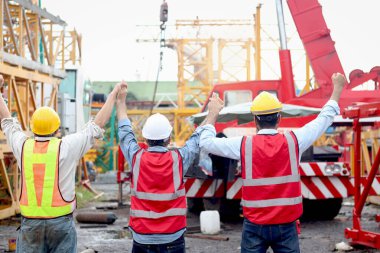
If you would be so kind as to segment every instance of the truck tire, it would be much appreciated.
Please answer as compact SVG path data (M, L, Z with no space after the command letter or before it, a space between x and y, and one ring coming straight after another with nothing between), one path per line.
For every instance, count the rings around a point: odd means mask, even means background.
M240 203L242 201L239 199L227 199L223 198L221 201L220 213L221 215L221 220L224 221L232 222L241 220L242 218L242 211Z
M199 214L203 209L203 205L202 200L201 198L187 198L187 205L188 211L195 214Z
M303 214L301 218L301 220L307 221L316 220L331 220L335 218L338 214L341 208L343 200L342 198L319 199L313 200L315 199L305 199L304 197L303 202Z
M219 211L221 221L237 221L241 218L240 213L241 215L240 206L240 199L236 200L235 199L215 198L205 198L203 199L204 209L207 210L215 210Z
M221 199L219 198L203 198L203 202L204 210L215 210L220 211L221 203Z

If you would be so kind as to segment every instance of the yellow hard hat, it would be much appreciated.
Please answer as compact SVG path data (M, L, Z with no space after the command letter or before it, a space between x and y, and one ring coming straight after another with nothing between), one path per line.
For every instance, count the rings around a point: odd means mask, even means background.
M38 135L49 135L55 132L59 128L60 124L60 119L58 114L51 108L49 107L45 106L39 108L33 113L30 124L32 132Z
M252 103L251 108L251 112L255 115L264 115L279 112L282 110L282 103L273 95L268 92L264 91L255 97Z

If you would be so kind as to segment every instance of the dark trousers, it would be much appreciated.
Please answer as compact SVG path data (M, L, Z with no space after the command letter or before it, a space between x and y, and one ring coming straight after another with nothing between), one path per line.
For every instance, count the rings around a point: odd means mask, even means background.
M72 215L71 215L61 217L52 219L34 219L22 218L21 225L18 235L16 253L77 253L77 237L74 223Z
M244 220L243 229L241 247L241 253L266 253L268 248L271 247L274 253L300 253L296 222L274 225L261 225L255 224L246 219Z
M133 244L132 253L185 253L185 242L183 234L181 237L174 241L170 243L164 244L140 244L134 241L133 240Z

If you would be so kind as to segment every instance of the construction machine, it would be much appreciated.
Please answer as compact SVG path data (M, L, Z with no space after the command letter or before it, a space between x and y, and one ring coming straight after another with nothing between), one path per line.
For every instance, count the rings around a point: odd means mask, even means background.
M291 52L287 49L285 25L281 0L276 0L277 12L281 46L279 52L281 79L277 80L258 80L220 84L216 84L210 94L217 93L227 106L250 101L262 91L267 91L277 96L282 103L321 108L328 100L333 88L331 77L334 72L344 72L322 12L322 8L317 0L287 0L290 11L314 73L316 84L314 88L308 92L297 96L293 75L291 56ZM344 198L354 195L354 188L352 174L352 162L349 149L352 145L348 138L332 148L327 146L318 147L314 146L304 153L301 159L300 168L304 209L304 218L315 219L333 219L339 212ZM222 216L239 215L242 182L239 162L225 158L211 156L213 163L213 176L205 175L197 165L188 171L185 185L190 208L196 208L203 201L204 208L219 209ZM377 102L380 97L380 67L374 67L367 73L360 70L354 70L348 76L349 83L344 89L339 103L341 108L345 108L355 102ZM254 134L255 124L251 122L241 125L235 120L230 122L216 123L217 137L228 137ZM301 127L315 118L316 115L282 119L279 126L280 131ZM362 155L367 162L362 167L363 172L370 169L371 156L365 148ZM352 121L340 119L338 116L334 126L347 126L352 125ZM380 194L380 187L374 183L370 189L372 194ZM361 88L362 83L371 83L372 88L368 91ZM376 126L376 118L367 122L367 125ZM206 103L201 111L208 111ZM380 182L380 178L374 177L375 181ZM372 146L374 153L378 146ZM342 135L349 132L340 131ZM362 140L363 146L367 142Z

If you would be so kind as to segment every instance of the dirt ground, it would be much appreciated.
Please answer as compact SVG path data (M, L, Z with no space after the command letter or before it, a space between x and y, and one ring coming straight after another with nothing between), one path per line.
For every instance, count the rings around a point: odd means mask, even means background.
M350 216L352 208L352 200L345 201L343 206L339 214L334 220L329 221L304 222L301 224L302 230L300 237L300 242L301 252L309 253L322 253L333 252L335 248L335 244L341 242L348 242L344 237L344 228L352 226L352 220ZM114 225L99 229L84 229L78 228L78 252L87 248L91 248L100 252L131 252L131 246L132 242L129 232L124 228L128 223L128 217L129 211L127 207L123 209L111 210L119 217ZM242 221L230 223L223 223L220 235L224 237L228 237L229 241L223 241L200 239L190 238L186 237L186 253L229 253L240 252L240 246L242 226ZM380 212L380 207L373 205L367 205L364 210L362 220L362 226L367 229L374 231L380 232L380 228L374 219L374 215ZM117 186L113 184L95 184L95 188L107 193L105 199L112 200L116 200L117 194ZM191 213L188 216L188 227L199 226L199 217ZM371 253L380 251L372 249L363 248L349 251L355 253ZM90 209L94 209L94 206L98 206L116 205L116 203L106 202L92 203ZM78 211L84 211L84 209Z
M125 228L128 224L129 207L114 209L117 205L116 201L118 192L118 187L113 180L99 180L100 182L93 184L94 188L105 193L100 201L93 201L84 208L76 211L76 214L89 211L94 212L112 212L116 214L118 218L114 224L96 228L83 228L89 224L76 223L78 238L78 253L86 249L92 249L98 252L131 252L132 241L129 231ZM352 200L346 200L338 216L333 221L305 222L301 223L302 229L300 237L301 252L310 253L322 253L333 252L336 243L348 241L344 238L344 228L352 226L352 220L350 216L352 208ZM240 244L241 238L242 222L223 223L220 236L224 237L228 237L228 241L222 241L192 238L186 237L186 253L229 253L240 252ZM8 247L8 239L17 235L16 229L19 225L17 217L1 221L0 226L0 252L5 252ZM380 212L380 206L371 205L367 205L364 210L362 218L362 225L365 229L380 232L380 230L374 219L374 215ZM191 227L199 226L199 216L190 213L188 216L188 226ZM372 249L362 248L349 251L356 253L371 253L380 251Z

